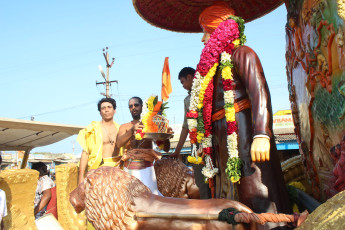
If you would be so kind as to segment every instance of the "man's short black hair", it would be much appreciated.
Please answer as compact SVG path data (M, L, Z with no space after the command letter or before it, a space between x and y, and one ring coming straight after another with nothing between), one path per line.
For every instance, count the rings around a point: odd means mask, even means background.
M97 107L98 105L98 111L101 111L101 104L105 102L110 102L108 103L112 104L113 108L116 109L116 101L112 98L104 98L99 101Z
M38 163L33 163L31 169L37 170L39 172L39 176L49 175L49 173L47 169L47 165L45 163L41 162L36 162Z
M189 75L194 76L195 72L195 69L191 67L184 67L179 73L178 77L179 81L181 78L187 78L187 75L191 74Z
M133 96L135 97L130 98L128 102L128 104L130 100L135 99L139 101L137 102L139 102L141 106L143 106L143 102L141 98L137 96Z

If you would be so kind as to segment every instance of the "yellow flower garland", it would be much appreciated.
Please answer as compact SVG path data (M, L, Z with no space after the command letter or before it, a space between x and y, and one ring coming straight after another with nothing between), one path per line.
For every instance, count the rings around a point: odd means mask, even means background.
M218 66L220 64L216 63L213 66L206 75L202 83L199 95L199 102L198 107L199 109L203 108L203 103L205 92L208 86L210 81L211 81L215 74Z
M147 99L147 103L148 111L152 112L154 108L153 102L154 102L156 96L150 96L148 100Z
M237 39L233 41L234 47L236 48L241 45L240 39Z
M230 66L227 66L222 69L222 73L223 79L227 80L229 79L233 80L232 73Z
M235 109L232 105L232 107L229 107L225 109L225 113L226 121L231 121L231 122L235 121Z
M197 158L192 156L188 156L187 158L188 162L195 164L201 164L203 160L202 157L197 157Z

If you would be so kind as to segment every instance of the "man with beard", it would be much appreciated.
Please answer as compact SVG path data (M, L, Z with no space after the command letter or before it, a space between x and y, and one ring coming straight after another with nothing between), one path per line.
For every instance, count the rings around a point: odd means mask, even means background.
M124 162L124 170L130 174L136 177L140 180L147 186L151 189L152 193L156 194L160 194L158 190L157 185L156 178L153 166L153 162L158 153L152 150L153 146L151 140L136 140L135 135L138 129L143 129L144 127L140 120L141 114L142 112L143 102L141 98L136 96L129 99L129 109L132 116L133 120L120 126L118 135L116 145L119 148L123 147L125 152L123 158L127 159L126 154L128 150L141 149L145 149L148 151L142 150L136 152L137 158L133 159L134 158L129 159ZM170 147L170 142L168 140L164 142L164 151L168 152ZM131 155L133 152L131 150Z
M127 150L139 148L148 149L152 149L152 142L147 140L140 140L140 141L135 139L135 134L138 129L143 129L144 127L140 120L142 111L143 103L142 99L139 97L134 97L130 98L129 103L129 109L133 119L132 121L121 125L119 130L117 143L115 144L119 147L123 147L122 146Z

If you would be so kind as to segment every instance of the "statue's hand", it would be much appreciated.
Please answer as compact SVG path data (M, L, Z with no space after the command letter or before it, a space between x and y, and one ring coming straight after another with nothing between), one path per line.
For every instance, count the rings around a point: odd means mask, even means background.
M260 162L269 161L270 157L270 141L268 138L262 137L258 137L254 139L252 144L251 147L251 157L253 162Z
M168 157L175 159L177 159L177 161L180 157L180 152L176 152L175 150L175 152L169 155Z

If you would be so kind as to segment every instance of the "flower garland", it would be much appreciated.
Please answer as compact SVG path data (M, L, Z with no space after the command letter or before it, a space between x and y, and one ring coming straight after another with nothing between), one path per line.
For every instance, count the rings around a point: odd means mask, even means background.
M147 131L148 129L148 119L151 115L153 111L154 105L154 101L156 97L157 96L150 96L144 103L143 110L142 114L144 114L141 119L141 123L142 122L144 127L143 129L139 129L136 131L135 138L137 140L142 140L142 139Z
M168 102L164 103L158 101L158 96L154 95L151 95L144 103L141 122L142 122L144 127L143 129L139 129L136 131L135 138L137 140L142 140L146 132L156 132L155 127L157 130L157 125L153 122L152 118L158 113L158 111L164 112L164 108L165 109L169 107L166 107L167 103ZM160 150L164 150L164 141L156 141L155 143Z
M202 170L203 175L210 180L218 173L218 169L213 166L213 161L211 156L212 152L212 123L211 119L212 113L213 89L213 78L220 62L220 68L222 72L223 89L224 89L225 114L227 125L227 146L229 155L226 172L233 183L239 181L240 177L241 160L239 159L237 145L237 128L235 118L234 99L234 95L232 87L232 76L231 67L232 69L231 56L232 52L236 47L245 43L246 39L244 33L244 21L241 17L230 16L229 19L221 23L211 35L209 40L202 51L201 57L194 76L191 94L190 108L187 114L190 139L193 145L192 158L197 158L196 144L199 143L205 155L205 166Z
M232 87L232 83L233 79L231 70L232 66L231 59L231 55L224 51L221 55L221 64L220 68L222 72L222 79L224 94L224 100L225 106L224 104L226 122L227 126L227 146L229 157L227 162L227 166L226 170L225 170L230 180L234 183L239 182L241 175L241 161L238 155L237 126L235 118L234 97L234 93Z

